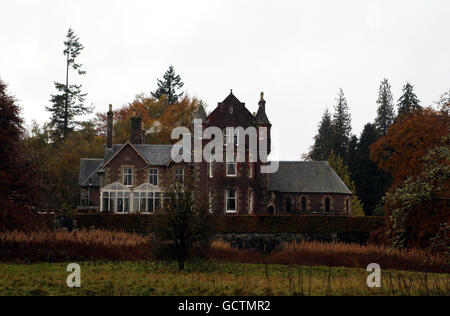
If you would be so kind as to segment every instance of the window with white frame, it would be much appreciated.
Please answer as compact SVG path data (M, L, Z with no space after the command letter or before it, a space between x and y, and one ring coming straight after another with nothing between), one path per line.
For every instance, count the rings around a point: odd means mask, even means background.
M126 186L132 186L133 184L133 169L131 168L123 168L123 184Z
M127 213L131 212L131 193L127 191L123 191L111 192L106 191L102 193L102 212L110 212Z
M230 177L234 177L237 176L237 162L226 162L226 176Z
M158 169L156 168L151 168L149 171L149 183L155 186L158 186Z
M184 169L182 168L176 168L175 171L175 182L178 183L184 183Z
M237 191L234 189L227 189L226 192L226 212L229 213L236 213L237 209Z
M248 210L251 215L254 211L254 197L253 190L249 190L248 195Z

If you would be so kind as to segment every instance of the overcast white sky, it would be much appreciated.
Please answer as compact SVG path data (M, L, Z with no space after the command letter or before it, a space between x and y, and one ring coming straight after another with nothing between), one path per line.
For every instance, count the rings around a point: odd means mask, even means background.
M64 81L63 40L68 28L72 27L85 47L80 59L88 73L81 82L88 95L87 104L94 103L96 111L106 111L109 103L117 107L132 101L137 93L155 90L157 77L161 77L171 63L181 75L189 94L203 99L211 110L228 95L230 89L252 112L256 111L260 92L265 91L268 115L274 127L279 129L280 140L276 142L282 159L297 160L309 147L324 109L333 107L338 90L342 87L347 97L352 117L353 133L359 135L364 124L374 119L379 82L385 77L390 80L395 99L399 97L403 83L410 81L423 105L429 105L450 88L450 0L398 1L326 0L296 1L239 1L235 0L221 1L166 1L108 0L72 1L0 0L0 78L8 83L10 90L19 100L28 125L34 118L40 123L47 121L49 116L45 109L53 89L53 81Z

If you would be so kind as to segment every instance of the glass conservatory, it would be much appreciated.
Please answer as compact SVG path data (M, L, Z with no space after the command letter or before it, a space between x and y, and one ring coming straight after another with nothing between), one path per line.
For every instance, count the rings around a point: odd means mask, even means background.
M160 188L149 183L145 183L135 188L131 188L117 182L104 187L101 190L101 197L100 208L102 212L129 213L153 213L162 207L163 194L160 190Z

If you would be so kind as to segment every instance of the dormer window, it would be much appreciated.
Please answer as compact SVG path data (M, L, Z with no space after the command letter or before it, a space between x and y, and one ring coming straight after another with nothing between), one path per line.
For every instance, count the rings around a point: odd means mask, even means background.
M123 168L123 184L126 186L132 186L133 184L133 169L131 168Z
M230 114L233 114L233 106L231 106L230 109Z

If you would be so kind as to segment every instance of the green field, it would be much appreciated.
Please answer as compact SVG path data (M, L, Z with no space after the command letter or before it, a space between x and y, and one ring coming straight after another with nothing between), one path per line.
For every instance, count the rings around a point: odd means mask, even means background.
M58 263L20 264L0 264L0 295L155 295L231 295L399 295L449 295L449 276L444 274L432 274L392 271L382 271L382 288L371 289L367 287L366 280L369 273L362 269L345 268L309 267L255 264L227 264L211 263L189 264L184 272L177 271L176 265L159 264L150 262L132 263L100 263L80 262L82 287L78 289L69 289L66 284L66 279L69 274L66 270L67 264Z

